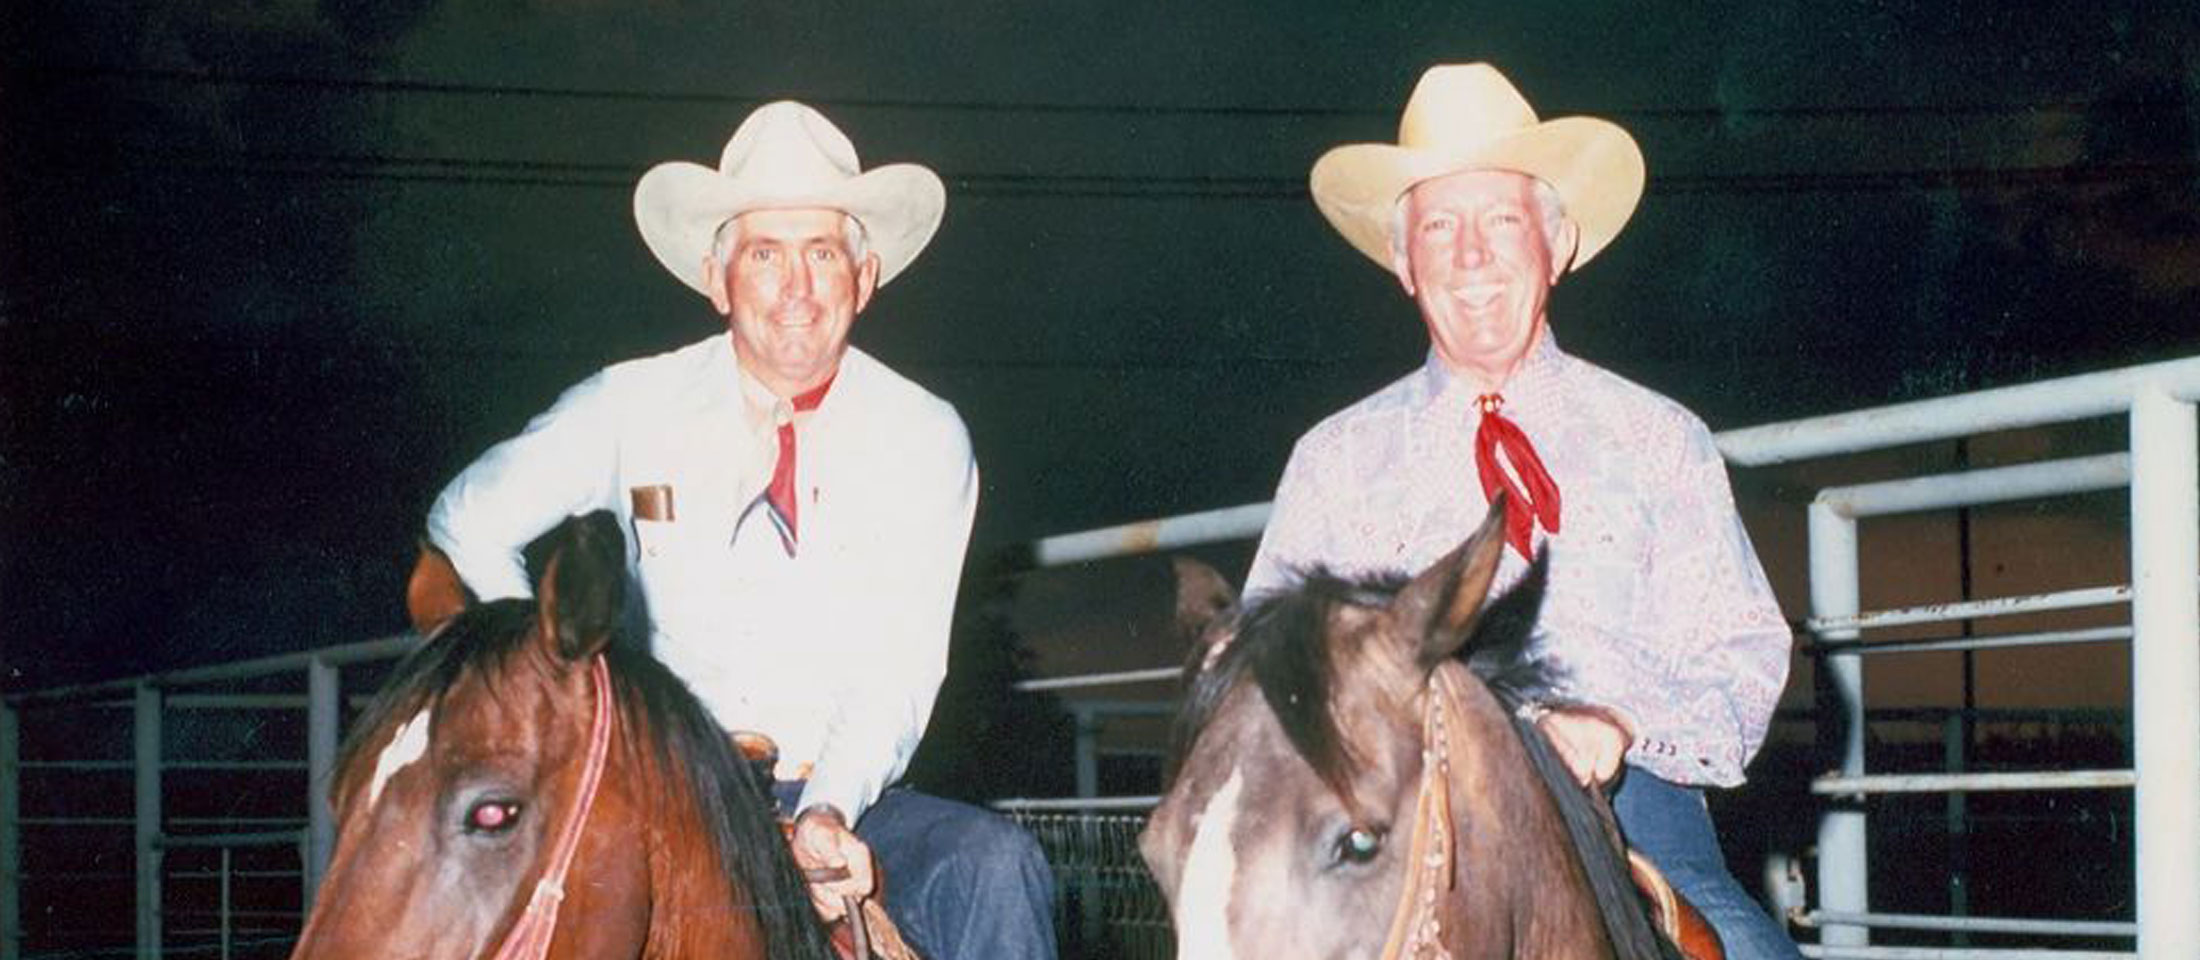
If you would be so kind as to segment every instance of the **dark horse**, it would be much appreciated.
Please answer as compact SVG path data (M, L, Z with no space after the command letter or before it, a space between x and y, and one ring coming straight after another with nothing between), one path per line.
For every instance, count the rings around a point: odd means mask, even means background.
M332 788L340 839L294 957L829 958L831 954L756 776L685 686L646 654L613 639L624 597L624 546L615 521L600 512L556 530L535 601L500 600L461 611L401 664L356 724L344 748ZM416 578L416 620L423 600Z
M1556 679L1525 652L1545 578L1540 557L1520 586L1483 607L1504 546L1501 500L1479 532L1411 581L1351 582L1314 570L1293 589L1255 599L1240 617L1218 616L1196 645L1171 787L1145 829L1140 849L1171 904L1182 956L1204 960L1263 957L1674 958L1681 954L1650 922L1602 802L1580 788L1520 706L1549 699Z

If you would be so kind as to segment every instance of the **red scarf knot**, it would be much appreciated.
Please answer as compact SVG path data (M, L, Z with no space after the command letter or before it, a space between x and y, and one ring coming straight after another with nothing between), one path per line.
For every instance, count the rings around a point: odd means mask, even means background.
M1523 431L1500 412L1505 401L1499 393L1486 393L1475 398L1475 405L1482 415L1476 435L1476 466L1485 498L1492 499L1501 488L1514 505L1507 513L1507 541L1525 558L1531 558L1532 531L1538 522L1549 535L1560 532L1560 491ZM1500 449L1513 471L1509 473L1499 465L1497 455Z

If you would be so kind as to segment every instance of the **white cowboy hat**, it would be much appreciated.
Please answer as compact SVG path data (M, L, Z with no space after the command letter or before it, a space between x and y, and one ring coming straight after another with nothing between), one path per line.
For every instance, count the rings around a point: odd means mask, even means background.
M945 189L939 177L926 167L898 163L860 172L856 152L846 136L814 108L790 100L760 106L742 122L725 146L717 170L685 161L663 162L643 174L634 194L634 216L646 245L668 271L691 288L707 294L703 270L717 230L730 219L753 209L834 208L853 216L865 229L869 249L880 258L877 285L882 287L911 263L936 232L944 213Z
M1333 149L1317 160L1310 177L1310 190L1319 209L1355 248L1387 269L1392 268L1391 231L1396 203L1415 183L1469 169L1509 170L1533 176L1554 188L1581 234L1572 269L1586 263L1615 238L1630 217L1644 190L1646 172L1642 153L1621 127L1602 119L1575 116L1542 121L1511 83L1494 66L1479 63L1435 66L1424 74L1403 110L1397 144L1350 144Z

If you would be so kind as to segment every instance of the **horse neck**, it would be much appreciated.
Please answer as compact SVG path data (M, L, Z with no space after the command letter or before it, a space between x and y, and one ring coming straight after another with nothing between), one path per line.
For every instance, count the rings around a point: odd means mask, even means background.
M637 835L625 839L645 853L649 894L648 924L643 958L765 957L765 938L745 895L729 877L716 844L717 828L705 821L695 793L692 771L665 768L647 731L637 731L618 752L630 774L624 780Z
M1447 688L1452 825L1457 844L1451 916L1465 921L1448 924L1447 936L1454 957L1609 957L1613 954L1592 891L1554 799L1537 773L1502 704L1461 665L1447 662L1438 669L1453 672L1444 684L1431 684L1432 697Z

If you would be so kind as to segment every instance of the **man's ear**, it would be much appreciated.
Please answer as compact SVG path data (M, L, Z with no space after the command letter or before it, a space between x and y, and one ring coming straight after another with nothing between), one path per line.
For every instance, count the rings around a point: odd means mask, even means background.
M1414 297L1417 292L1412 277L1410 255L1403 246L1394 244L1392 248L1392 271L1409 298Z
M1579 250L1580 232L1577 224L1569 217L1562 220L1550 251L1552 263L1549 280L1550 285L1555 286L1561 276L1569 271Z
M855 311L859 314L866 308L876 287L881 262L875 253L867 253L863 261L859 266L855 277L856 285L854 305Z
M706 292L716 312L722 316L730 315L731 307L730 297L726 288L725 273L714 254L706 253L702 263L702 270Z

